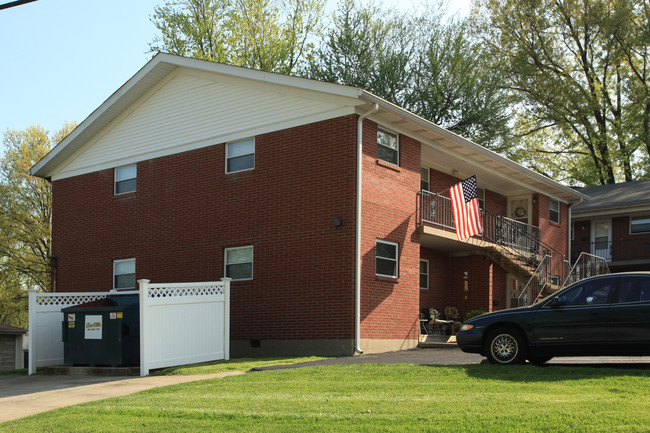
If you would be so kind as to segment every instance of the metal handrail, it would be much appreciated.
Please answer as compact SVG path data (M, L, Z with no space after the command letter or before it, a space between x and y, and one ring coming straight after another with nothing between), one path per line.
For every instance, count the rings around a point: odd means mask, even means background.
M569 285L588 277L598 275L609 274L610 272L606 259L600 256L582 252L575 262L563 283L562 287Z

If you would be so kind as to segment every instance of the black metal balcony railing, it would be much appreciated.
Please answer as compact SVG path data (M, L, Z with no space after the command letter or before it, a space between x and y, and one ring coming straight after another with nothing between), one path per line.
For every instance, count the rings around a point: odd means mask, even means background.
M477 237L494 243L528 253L538 254L540 250L541 228L481 210L484 232ZM449 231L455 231L455 226L450 198L427 191L421 191L421 217L422 221Z
M588 247L586 242L581 245L574 247L573 256L577 257L583 250L588 249L588 251L584 251L604 258L609 262L614 262L640 260L650 260L650 236L640 236L629 239L606 241L598 241L589 243Z

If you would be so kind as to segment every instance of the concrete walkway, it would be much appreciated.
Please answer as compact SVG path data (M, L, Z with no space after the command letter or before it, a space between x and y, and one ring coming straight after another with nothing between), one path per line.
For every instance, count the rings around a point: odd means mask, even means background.
M229 372L205 375L175 376L155 376L131 378L113 377L45 376L41 375L27 376L0 376L0 423L43 412L67 406L119 396L126 395L153 388L200 380L221 378L228 376L243 374L245 372Z

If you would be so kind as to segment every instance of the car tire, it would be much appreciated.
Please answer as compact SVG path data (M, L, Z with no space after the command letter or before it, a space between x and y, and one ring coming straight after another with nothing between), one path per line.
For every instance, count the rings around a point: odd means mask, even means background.
M552 356L528 356L528 361L533 364L537 365L541 365L547 362L553 358Z
M488 361L493 364L505 365L522 364L526 361L526 342L524 336L517 329L506 327L502 327L496 329L489 334L485 344L485 351Z

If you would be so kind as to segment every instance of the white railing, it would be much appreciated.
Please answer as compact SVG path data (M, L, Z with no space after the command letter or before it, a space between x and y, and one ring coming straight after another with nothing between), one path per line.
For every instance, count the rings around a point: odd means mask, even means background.
M62 330L63 315L61 309L113 296L140 294L140 375L147 375L150 369L229 358L230 308L230 278L224 278L219 282L168 284L149 284L149 280L140 280L140 290L115 292L41 293L36 290L29 290L29 356L28 373L33 375L38 367L64 364L64 357Z
M606 258L599 256L582 252L574 264L563 283L563 287L574 283L588 277L610 273Z

